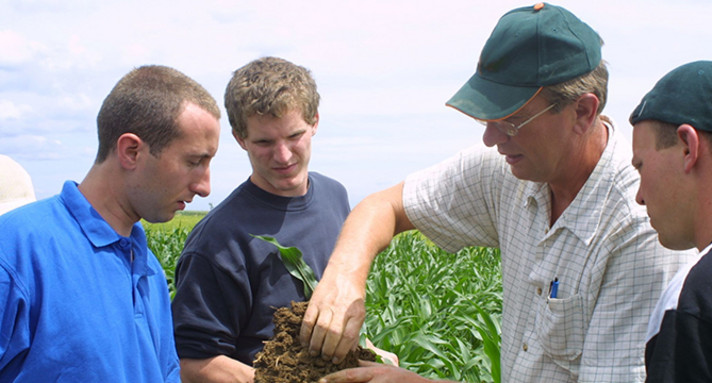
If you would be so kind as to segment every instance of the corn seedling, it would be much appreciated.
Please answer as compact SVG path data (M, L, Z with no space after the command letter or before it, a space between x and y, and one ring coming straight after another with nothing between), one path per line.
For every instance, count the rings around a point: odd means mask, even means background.
M191 229L184 227L162 228L151 226L145 226L148 246L161 264L168 283L168 287L171 299L172 299L175 293L174 275L175 265L181 253L188 235Z
M309 300L317 284L317 280L315 274L311 268L303 259L302 253L297 247L287 247L283 246L273 237L258 235L251 235L254 237L275 245L278 249L282 260L289 273L303 283L304 293L307 300Z

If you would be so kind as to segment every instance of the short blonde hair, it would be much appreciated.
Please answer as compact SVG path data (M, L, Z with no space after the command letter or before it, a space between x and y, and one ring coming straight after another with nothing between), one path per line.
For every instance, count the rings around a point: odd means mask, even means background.
M242 139L247 138L247 118L257 115L261 116L266 115L280 118L290 111L295 110L301 111L304 121L311 125L316 123L320 97L317 91L315 82L309 70L283 59L274 57L265 57L253 61L235 71L227 86L225 93L225 106L232 129Z

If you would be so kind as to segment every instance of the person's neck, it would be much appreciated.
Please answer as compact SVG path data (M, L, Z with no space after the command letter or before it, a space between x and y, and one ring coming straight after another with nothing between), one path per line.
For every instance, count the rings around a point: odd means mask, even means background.
M704 154L700 156L694 170L697 183L692 187L685 191L686 197L695 203L691 208L693 216L692 227L694 234L695 247L700 251L705 250L712 242L712 201L712 197L709 192L712 188L712 156L708 155L709 147L703 146L698 150ZM687 176L692 178L692 175Z
M79 190L98 213L118 234L126 237L130 236L133 225L140 219L128 213L130 209L126 209L123 196L123 186L118 182L121 178L106 161L101 164L94 164L84 179L78 186Z
M581 189L588 179L597 165L607 145L610 132L600 119L597 119L592 131L589 136L582 139L582 144L576 147L572 152L572 156L567 160L567 164L571 164L566 171L562 173L559 178L548 183L551 193L551 209L550 226L554 224L576 197Z

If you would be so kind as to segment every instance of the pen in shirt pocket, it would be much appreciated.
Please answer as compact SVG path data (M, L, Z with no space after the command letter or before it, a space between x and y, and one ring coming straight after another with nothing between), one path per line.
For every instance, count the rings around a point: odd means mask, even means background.
M550 283L549 296L549 298L553 298L551 299L557 298L558 292L559 281L558 278L554 278Z

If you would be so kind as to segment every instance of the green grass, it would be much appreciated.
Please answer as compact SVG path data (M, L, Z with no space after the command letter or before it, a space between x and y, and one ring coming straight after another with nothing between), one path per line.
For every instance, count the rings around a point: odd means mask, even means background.
M174 276L175 266L183 248L188 235L197 222L205 216L206 212L178 212L174 218L170 222L154 224L142 221L146 233L148 246L157 257L163 268L168 282L170 295L172 299L175 292Z
M377 257L368 278L366 327L369 338L379 347L398 354L400 365L425 377L471 382L499 382L499 363L501 303L502 295L499 251L495 249L467 248L453 255L439 249L417 232L408 232L397 236L389 247Z
M500 254L497 249L467 248L453 254L440 250L418 232L405 232L396 237L388 248L376 258L368 278L366 309L366 333L376 346L395 353L399 356L401 366L428 378L457 380L463 382L499 382L500 329L502 296ZM168 280L171 297L174 293L174 268L189 232L204 214L188 212L177 215L173 221L161 224L143 223L147 233L148 245L162 264Z
M144 228L158 229L163 230L170 230L174 228L187 228L190 230L208 213L203 211L178 211L173 219L164 223L150 223L143 220L142 221Z

